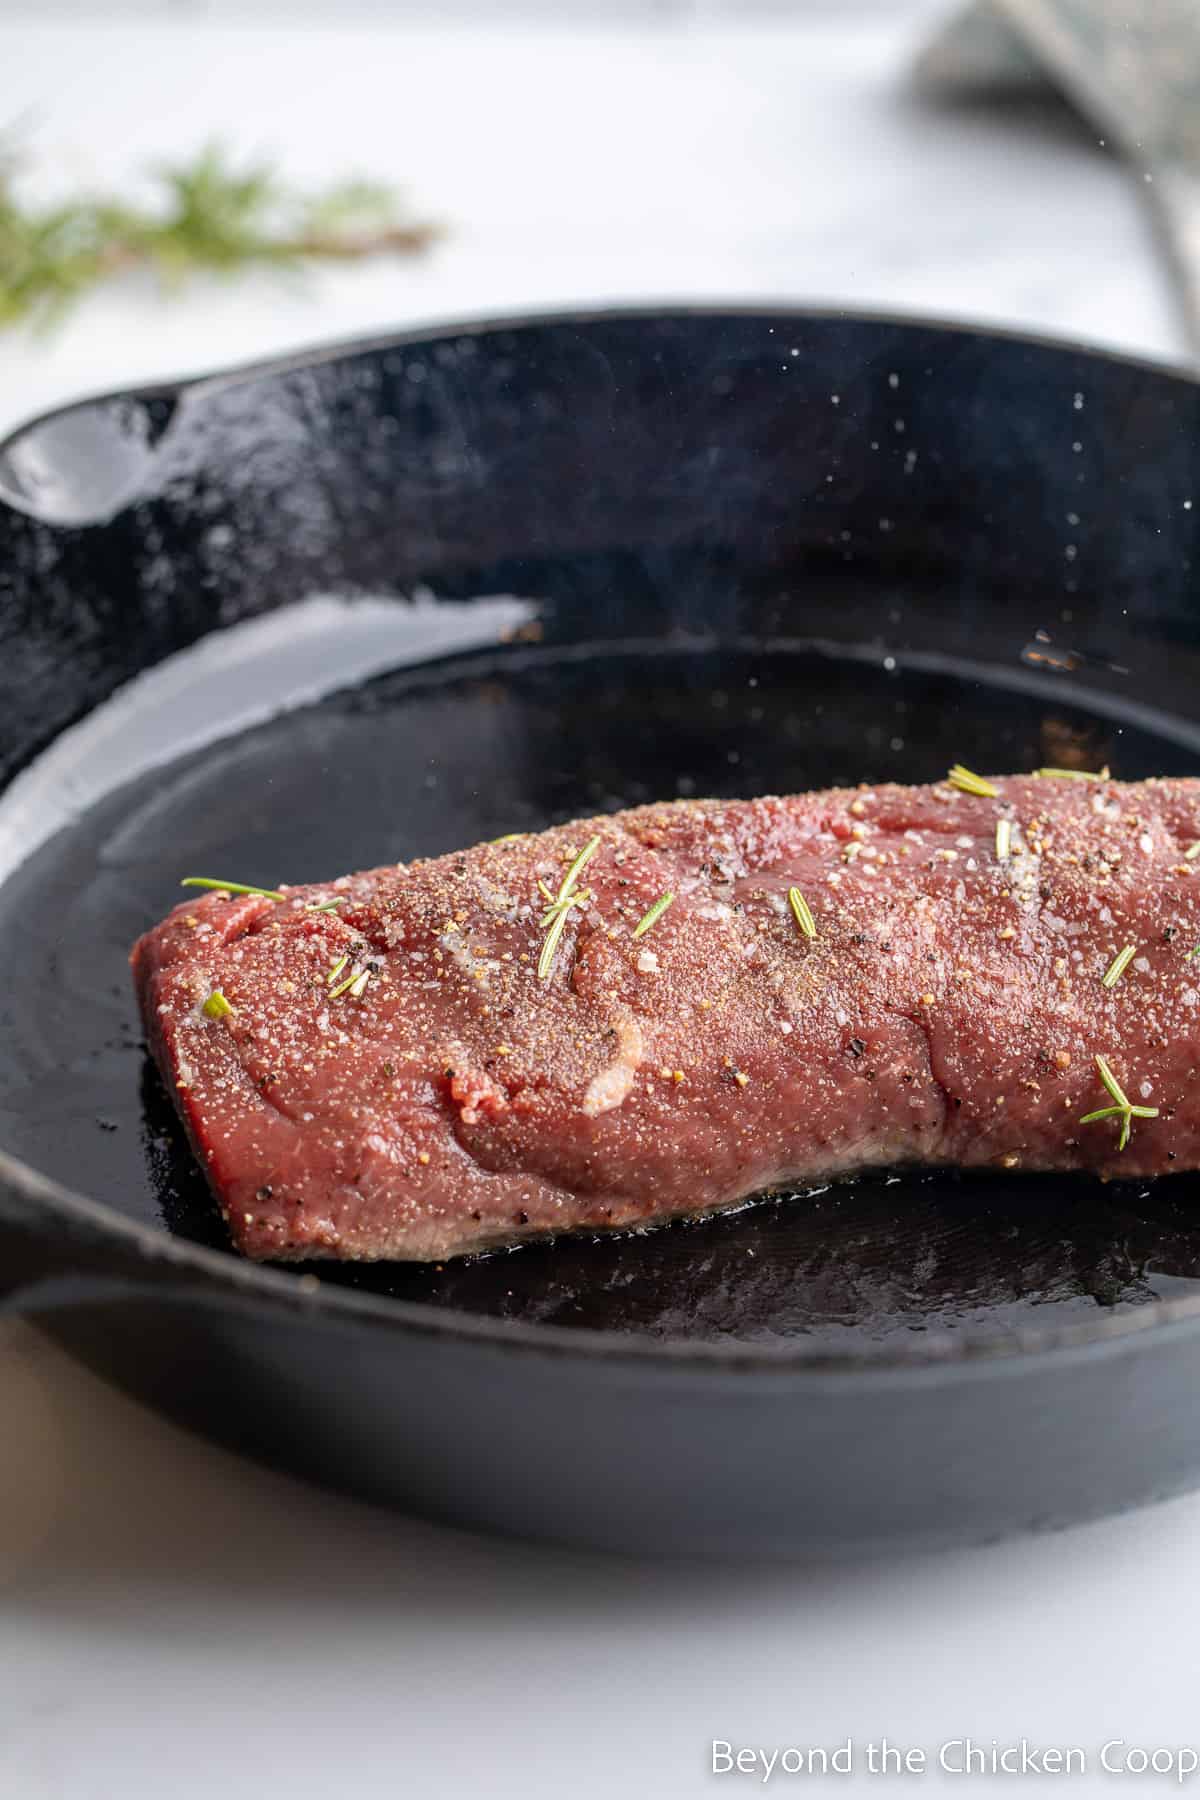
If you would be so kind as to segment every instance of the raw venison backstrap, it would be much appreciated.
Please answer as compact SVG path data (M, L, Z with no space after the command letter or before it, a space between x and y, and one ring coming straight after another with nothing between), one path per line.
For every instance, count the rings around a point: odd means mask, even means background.
M135 946L132 962L149 1042L238 1246L252 1257L436 1258L561 1230L627 1226L728 1205L761 1190L873 1166L913 1162L1148 1176L1200 1165L1200 855L1200 781L1160 780L1137 784L1047 775L917 787L882 786L749 801L660 804L266 896L189 897Z

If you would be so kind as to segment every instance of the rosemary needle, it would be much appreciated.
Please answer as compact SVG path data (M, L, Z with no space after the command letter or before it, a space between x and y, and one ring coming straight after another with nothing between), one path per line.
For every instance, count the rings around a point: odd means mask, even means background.
M1184 854L1184 859L1190 861L1196 859L1200 854L1200 840L1196 840L1188 849Z
M1052 767L1043 767L1034 771L1035 777L1094 781L1105 781L1110 779L1110 769L1105 766L1096 772Z
M556 951L565 926L568 908L564 907L556 912L545 937L539 958L537 973L540 980L546 979L551 971Z
M948 773L947 780L950 785L966 793L980 797L991 798L998 797L999 791L995 785L971 771L961 764L955 764Z
M205 1001L201 1009L204 1015L209 1018L215 1020L231 1015L234 1010L222 991L214 988Z
M1002 818L997 821L995 839L995 853L997 861L1003 862L1008 860L1011 854L1012 822L1007 818Z
M369 971L358 971L352 970L350 975L337 986L330 991L329 999L335 999L348 992L355 998L360 997L366 986L369 979Z
M810 939L815 939L818 935L816 923L808 903L799 889L793 886L788 889L788 900L798 925L803 934Z
M599 847L600 839L598 835L593 837L576 857L567 872L557 898L560 903L573 891L583 869Z
M669 891L661 895L649 908L634 929L632 935L634 939L640 938L653 927L671 905L675 896Z
M1097 1054L1094 1061L1103 1084L1119 1111L1129 1108L1130 1104L1106 1058Z
M331 986L346 967L350 960L348 954L344 954L341 958L332 965L327 977L327 984Z
M1128 943L1115 957L1102 978L1102 985L1109 989L1113 988L1120 979L1136 952L1137 945Z
M231 894L237 894L263 897L276 901L282 901L286 898L282 892L228 881L209 878L190 877L181 880L180 886L227 892Z
M323 902L306 906L305 911L320 913L333 912L345 902L340 897Z

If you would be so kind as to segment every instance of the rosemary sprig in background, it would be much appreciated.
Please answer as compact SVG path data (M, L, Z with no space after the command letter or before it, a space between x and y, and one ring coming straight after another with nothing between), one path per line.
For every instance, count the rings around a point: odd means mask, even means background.
M404 218L395 192L385 184L359 179L344 180L316 193L293 190L263 161L239 166L220 145L210 145L188 164L163 166L151 171L151 187L141 205L98 192L41 204L21 193L21 157L0 140L0 329L22 323L52 325L82 296L109 278L143 270L171 288L200 273L231 275L259 267L293 268L318 260L358 260L383 254L423 252L438 233L430 223Z

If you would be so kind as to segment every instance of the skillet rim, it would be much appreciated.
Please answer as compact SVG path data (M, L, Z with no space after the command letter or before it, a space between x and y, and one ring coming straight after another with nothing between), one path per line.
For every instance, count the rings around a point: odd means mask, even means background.
M89 1238L140 1254L147 1273L159 1266L208 1278L212 1294L230 1301L256 1300L303 1313L505 1350L583 1357L650 1368L846 1377L866 1374L927 1376L1024 1361L1052 1354L1099 1352L1146 1341L1146 1334L1200 1327L1200 1296L1164 1300L1066 1325L991 1333L928 1331L910 1346L887 1343L842 1351L795 1337L776 1343L665 1338L512 1320L318 1282L307 1263L299 1272L253 1263L229 1251L212 1249L128 1218L110 1206L51 1179L0 1147L0 1185L16 1192L38 1216L36 1231L41 1244L55 1220L77 1239ZM193 376L101 390L41 411L0 437L0 459L8 456L25 435L84 408L118 400L199 395L298 370L449 338L613 321L740 318L885 326L1064 352L1198 387L1200 371L1174 360L1136 354L1053 334L915 313L768 300L722 302L714 300L555 308L428 323L395 331L361 334ZM0 502L37 521L38 512L0 482ZM138 501L135 489L109 514L106 525Z
M436 343L445 339L572 324L585 325L609 321L734 318L876 325L987 339L1052 351L1064 351L1179 381L1193 387L1200 385L1200 366L1183 358L1155 357L1063 335L958 318L953 316L768 298L754 301L674 300L491 313L321 341L201 373L94 390L36 412L0 436L0 459L10 454L23 437L53 421L94 405L140 398L167 398L223 390L257 379L412 345ZM0 501L37 520L39 514L0 485ZM138 500L134 491L109 516L115 518Z

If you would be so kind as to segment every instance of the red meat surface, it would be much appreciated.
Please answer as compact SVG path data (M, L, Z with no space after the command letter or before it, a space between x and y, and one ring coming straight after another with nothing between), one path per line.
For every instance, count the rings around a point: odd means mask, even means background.
M264 897L190 896L134 946L132 964L148 1040L238 1247L253 1258L433 1259L557 1231L627 1226L723 1207L768 1188L886 1164L923 1163L1150 1176L1200 1166L1200 859L1200 780L995 779L994 797L941 785L864 787L783 798L656 805ZM547 899L594 836L549 969L540 975ZM1159 1111L1132 1119L1125 1149L1119 1115L1083 1124L1082 1115L1111 1105L1094 1058L1104 1056L1130 1104ZM807 902L816 936L806 935L788 898L795 887ZM638 937L638 922L664 893L674 902ZM1135 952L1112 987L1102 979L1127 944ZM216 989L231 1009L212 1017L203 1004Z

